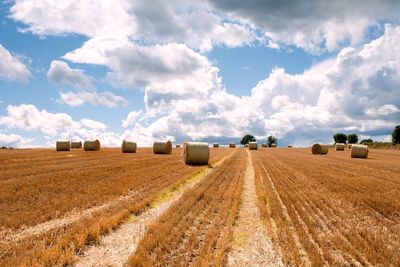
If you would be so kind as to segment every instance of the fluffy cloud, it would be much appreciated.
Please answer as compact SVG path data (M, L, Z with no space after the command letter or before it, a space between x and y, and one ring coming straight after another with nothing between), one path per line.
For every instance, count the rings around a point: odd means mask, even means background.
M317 1L303 1L299 0L291 1L234 1L225 0L219 1L209 0L215 7L221 11L228 13L230 16L244 20L258 28L262 29L267 36L278 42L291 45L295 45L311 52L317 53L324 49L332 51L345 42L349 41L353 44L357 43L363 39L369 26L375 26L380 20L384 20L398 18L398 13L400 6L400 2L392 0L376 1L365 1L361 0L351 1L340 0L336 1L325 0Z
M77 69L71 69L68 64L62 61L53 60L47 73L48 80L56 84L66 84L75 88L83 90L89 89L93 88L91 78L86 75L83 70Z
M70 106L75 107L83 105L86 103L88 103L94 106L99 105L105 106L111 108L119 107L128 105L128 102L122 97L114 94L111 92L105 91L100 93L94 92L76 92L78 93L72 92L60 93L60 97L59 102L63 104L66 104Z
M120 135L113 132L107 131L107 126L100 122L85 118L78 121L74 121L71 116L65 113L54 113L43 110L39 110L36 106L32 105L23 104L16 106L9 105L7 108L7 116L0 116L0 125L9 129L17 129L29 132L34 132L38 131L44 134L44 138L48 140L48 145L54 145L54 142L59 139L74 139L83 140L96 138L101 140L103 146L118 146L121 140ZM16 136L9 137L16 139Z
M0 78L3 78L12 81L24 82L24 83L28 81L31 74L28 68L22 61L18 56L13 55L6 49L0 44Z
M110 2L105 0L97 1L83 1L67 0L61 4L54 0L46 0L38 2L33 0L16 0L10 11L13 19L22 22L28 26L25 30L40 35L58 35L74 33L81 34L92 38L96 37L109 36L129 37L130 39L143 41L148 44L157 43L165 44L171 42L185 43L190 47L204 51L212 49L214 44L221 44L229 46L239 46L253 42L255 38L254 31L237 22L227 21L226 17L220 16L213 12L205 2L193 1L165 1L159 0L150 2L121 0Z
M20 147L26 146L28 144L33 140L31 139L22 137L22 136L14 134L10 134L2 133L0 131L0 144L1 146Z

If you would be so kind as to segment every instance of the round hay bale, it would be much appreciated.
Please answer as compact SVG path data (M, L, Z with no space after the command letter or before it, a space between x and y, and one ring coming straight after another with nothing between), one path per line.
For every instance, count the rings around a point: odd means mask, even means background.
M263 142L262 147L267 148L268 148L268 144L264 143Z
M291 145L286 146L289 148L290 148L294 147Z
M99 140L95 139L97 140L91 141L85 141L84 144L84 150L87 151L99 151L100 149L100 144Z
M335 146L336 151L343 151L344 150L346 145L343 143L336 143Z
M172 150L172 143L169 141L155 141L153 145L153 150L154 154L171 154Z
M219 144L218 143L214 143L213 146L215 148L219 148Z
M68 141L57 141L56 144L56 151L70 151L71 145L72 144Z
M351 158L367 158L369 150L368 151L368 146L366 145L353 144L351 148Z
M258 145L257 142L249 142L249 145L248 146L250 150L257 150L258 149Z
M244 146L245 148L249 147L249 144L245 144Z
M76 142L71 142L71 148L82 148L82 142L80 141L74 141Z
M276 148L277 146L277 144L273 143L272 145L271 143L271 148Z
M180 148L180 144L178 144L177 143L176 148Z
M313 155L314 154L327 154L329 150L329 145L318 144L314 144L311 149Z
M137 145L135 142L131 142L129 141L123 140L121 147L122 154L123 153L136 153Z
M209 147L208 143L202 142L185 142L184 145L184 151L183 155L185 163L186 164L200 165L204 165L208 164L209 160Z
M353 148L352 147L352 144L348 144L347 147L349 149Z
M234 143L229 143L229 148L235 148L236 146L236 144Z

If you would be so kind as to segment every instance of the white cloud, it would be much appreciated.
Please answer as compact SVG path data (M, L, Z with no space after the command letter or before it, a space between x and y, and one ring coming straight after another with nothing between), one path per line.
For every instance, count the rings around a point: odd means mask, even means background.
M77 69L71 69L68 64L62 61L53 60L47 73L48 80L56 84L66 84L73 87L78 89L85 90L93 88L92 82L90 77L85 74L83 70Z
M16 81L26 83L31 75L31 73L26 65L22 61L20 57L12 54L0 44L0 78L12 81Z
M122 97L114 94L111 92L105 91L100 93L94 92L78 92L76 93L72 92L60 93L60 98L58 101L63 104L66 104L70 106L75 107L83 105L86 103L88 103L94 106L99 105L105 106L111 108L120 107L124 107L128 105L128 101Z
M19 135L13 134L0 133L0 146L1 146L20 147L25 146L30 143L33 139L27 138L25 138Z
M76 140L99 139L104 146L114 146L119 145L122 139L120 135L116 133L108 131L106 125L97 121L85 118L78 121L74 121L71 116L65 113L54 113L44 110L39 110L36 106L32 105L23 104L16 106L9 105L7 108L7 116L0 116L0 124L8 129L17 129L29 132L34 132L38 131L44 134L44 139L48 140L48 145L54 145L56 140Z
M143 111L141 110L137 111L133 111L129 113L126 119L127 120L122 120L122 126L125 128L127 128L135 123L139 120L143 113Z

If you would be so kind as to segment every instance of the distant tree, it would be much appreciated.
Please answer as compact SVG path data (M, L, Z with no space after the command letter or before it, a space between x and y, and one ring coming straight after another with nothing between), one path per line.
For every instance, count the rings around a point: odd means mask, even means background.
M395 126L395 127L392 133L392 143L395 144L400 144L400 125L399 125Z
M277 144L277 138L273 136L269 136L267 140L268 145L270 148L272 144Z
M358 135L353 133L354 134L349 134L347 137L348 143L350 144L354 144L358 142Z
M336 144L337 143L346 143L347 139L347 136L345 134L341 133L336 133L333 137L333 138Z
M249 143L250 142L255 142L256 140L254 136L247 134L248 135L243 136L242 140L239 142L243 145L245 145Z
M373 143L373 140L371 139L362 139L360 142L360 144L368 144Z

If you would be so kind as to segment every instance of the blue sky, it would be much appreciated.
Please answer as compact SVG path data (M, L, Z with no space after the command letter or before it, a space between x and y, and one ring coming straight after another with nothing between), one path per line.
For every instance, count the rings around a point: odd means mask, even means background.
M0 3L0 145L23 147L38 146L51 146L59 139L81 140L99 138L105 146L117 146L124 138L136 141L141 145L149 145L156 139L218 141L222 142L239 141L244 134L251 133L261 141L272 135L278 136L279 144L308 145L313 142L331 142L335 132L356 133L363 137L389 141L391 131L400 120L400 63L397 45L400 34L399 19L400 4L395 1L387 1L366 5L361 1L336 1L333 5L323 0L303 14L302 1L294 1L288 4L253 1L232 4L228 1L187 1L153 2L117 0L111 7L106 1L66 1L61 4L51 0L34 1L18 0Z

